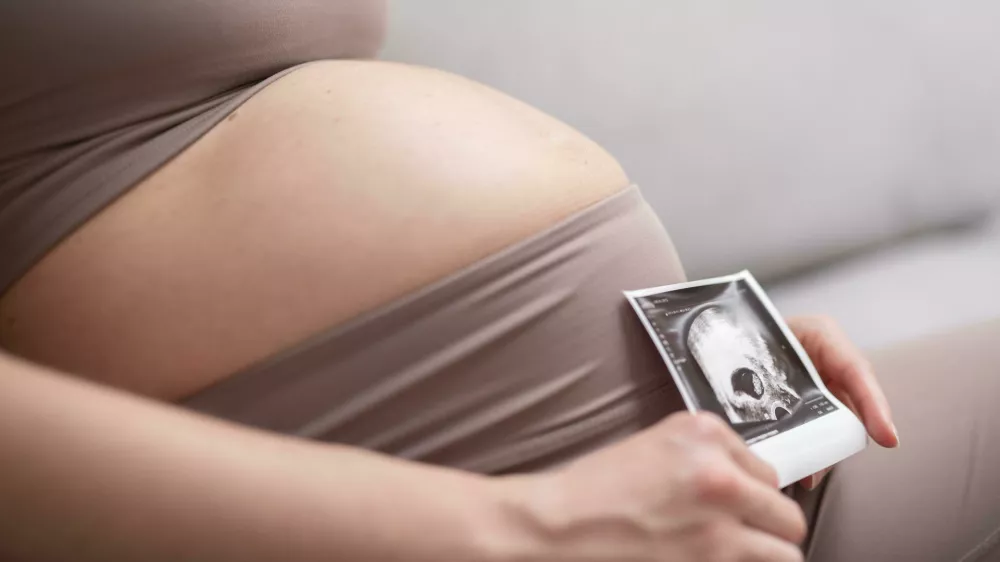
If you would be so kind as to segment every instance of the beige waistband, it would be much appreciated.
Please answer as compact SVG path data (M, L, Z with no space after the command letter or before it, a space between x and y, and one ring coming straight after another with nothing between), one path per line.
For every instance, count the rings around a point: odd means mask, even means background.
M184 402L190 408L270 430L369 448L408 458L486 472L501 472L550 465L637 429L683 406L661 361L627 305L620 291L681 281L684 275L668 236L636 187L630 187L545 231L397 301L350 321L215 385Z

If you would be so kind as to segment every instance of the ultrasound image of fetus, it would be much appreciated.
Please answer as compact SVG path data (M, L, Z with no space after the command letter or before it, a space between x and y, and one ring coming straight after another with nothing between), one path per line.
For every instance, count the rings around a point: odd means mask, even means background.
M701 312L692 322L687 337L687 344L693 356L708 380L731 423L778 421L793 412L802 399L788 383L786 374L779 369L762 335L751 327L738 325L728 313L719 307L710 307Z

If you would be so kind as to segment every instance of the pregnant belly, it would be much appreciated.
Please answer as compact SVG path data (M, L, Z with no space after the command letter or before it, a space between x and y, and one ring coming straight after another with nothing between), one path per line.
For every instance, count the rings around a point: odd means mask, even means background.
M405 294L549 226L561 218L624 187L628 182L615 161L591 141L555 120L491 89L441 72L386 63L333 61L308 65L268 87L188 149L89 222L49 254L0 300L0 342L19 355L92 379L162 399L177 400L319 331Z

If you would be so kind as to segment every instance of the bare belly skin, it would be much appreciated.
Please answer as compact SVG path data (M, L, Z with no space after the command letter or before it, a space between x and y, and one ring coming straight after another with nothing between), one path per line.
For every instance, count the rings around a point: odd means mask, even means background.
M593 142L562 123L485 86L438 71L381 62L331 61L308 65L269 86L213 130L66 239L0 299L0 342L16 354L91 379L166 401L182 398L307 337L412 291L548 227L568 215L627 186L628 180L615 160Z

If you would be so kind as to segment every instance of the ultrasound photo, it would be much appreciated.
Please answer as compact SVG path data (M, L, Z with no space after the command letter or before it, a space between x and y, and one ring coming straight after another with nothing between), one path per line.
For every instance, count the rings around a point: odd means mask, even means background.
M745 272L735 276L677 286L625 292L643 322L690 407L716 412L723 417L750 443L776 435L834 411L836 407L815 383L806 365L807 358L801 357L783 331L783 322L772 314L765 303L766 297L749 275Z

